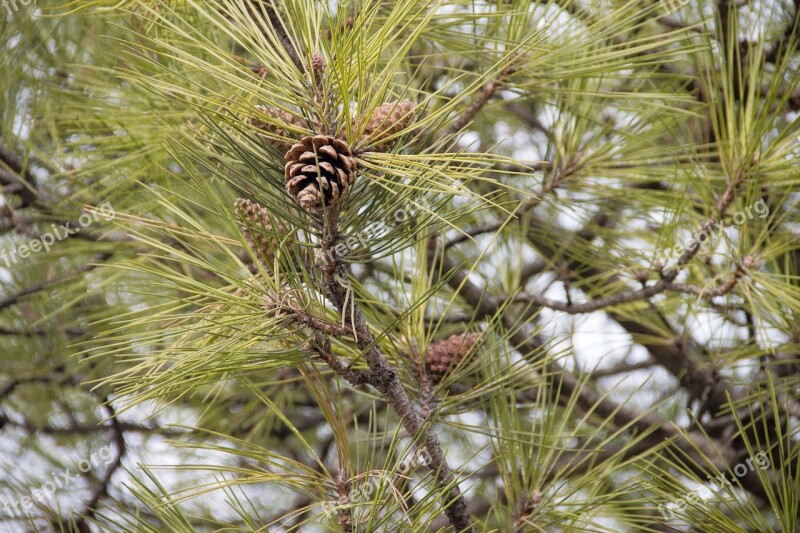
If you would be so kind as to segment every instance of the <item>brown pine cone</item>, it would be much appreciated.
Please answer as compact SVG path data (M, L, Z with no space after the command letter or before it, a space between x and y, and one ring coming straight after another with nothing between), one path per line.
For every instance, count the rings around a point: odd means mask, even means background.
M259 135L263 140L274 147L280 152L284 152L290 148L292 144L291 141L280 139L280 137L287 138L291 138L295 135L279 124L282 123L288 126L306 127L304 120L289 112L276 108L258 105L257 104L256 109L261 112L274 118L277 123L273 122L268 122L259 118L248 118L249 124L265 132Z
M388 140L383 139L397 133L408 126L412 119L416 105L411 100L407 99L399 102L386 102L374 110L367 124L364 134L360 140L359 145L369 146L375 151L384 152L390 150L396 139Z
M436 384L439 382L449 373L462 363L464 358L470 350L482 337L482 333L466 333L453 335L430 346L426 355L426 359L425 363L428 374Z
M279 244L274 233L273 227L279 230L283 229L279 221L272 219L268 210L257 203L248 199L238 198L234 204L236 215L243 227L243 234L248 245L256 257L266 268L271 269L274 263L275 251Z
M346 195L356 178L356 161L348 144L342 140L330 136L316 135L304 137L301 142L292 146L285 156L286 163L285 170L286 187L289 194L305 209L316 210L336 204Z

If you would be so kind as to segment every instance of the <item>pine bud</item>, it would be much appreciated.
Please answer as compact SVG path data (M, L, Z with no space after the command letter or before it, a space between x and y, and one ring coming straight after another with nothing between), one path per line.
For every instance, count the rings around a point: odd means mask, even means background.
M758 268L760 261L756 257L748 255L743 258L741 263L742 268L746 270L753 270Z
M348 192L356 179L356 162L347 143L331 136L316 135L304 137L301 142L292 146L285 156L286 163L285 174L287 192L306 210L316 210L337 204Z
M426 368L429 375L435 383L440 382L446 375L450 373L463 362L463 360L473 346L483 338L481 333L455 334L430 346L426 355Z

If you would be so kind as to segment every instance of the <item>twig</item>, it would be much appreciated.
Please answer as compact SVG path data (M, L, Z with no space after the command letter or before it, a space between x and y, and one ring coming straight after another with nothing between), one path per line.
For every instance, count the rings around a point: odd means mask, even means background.
M737 171L736 175L729 181L725 189L718 199L715 207L715 211L694 235L692 240L695 245L687 248L678 259L675 267L664 273L663 279L670 282L674 280L679 273L681 267L687 264L700 250L701 235L708 235L711 229L725 214L728 208L734 200L736 192L746 176L746 168L740 167ZM751 164L757 163L755 157Z
M645 300L662 293L669 292L689 293L708 298L721 296L730 292L735 286L741 276L739 268L717 288L707 288L686 284L678 284L662 280L644 288L617 293L609 297L591 300L587 302L572 304L549 299L537 294L530 294L526 293L515 296L512 301L516 303L530 303L543 307L570 314L582 314L594 312L605 308L636 301Z
M515 69L511 64L499 73L497 77L486 84L477 99L454 121L449 129L449 134L455 134L459 132L469 124L483 107L492 99L507 77L513 73Z
M42 328L30 329L31 330L18 329L14 329L4 326L0 326L0 335L9 336L29 337L28 338L39 336L52 336L55 332L52 330L46 330ZM66 335L71 338L77 338L86 335L88 331L74 328L67 328L63 330Z
M102 498L108 496L110 482L115 472L119 469L122 464L122 460L126 452L126 447L124 431L119 421L116 416L116 412L110 402L110 398L105 398L104 408L107 411L114 434L114 440L117 450L117 456L100 479L97 487L93 493L92 497L85 505L81 517L76 520L76 529L82 533L91 533L88 522L93 519L97 511L96 507Z
M656 360L650 359L649 359L635 363L621 363L606 369L599 369L591 372L591 376L593 380L605 377L613 376L624 373L650 368L658 364Z
M359 386L365 384L369 384L371 381L370 373L352 369L350 366L344 364L332 353L329 341L319 332L315 332L315 343L305 343L304 348L308 351L312 351L317 353L328 365L337 374L344 378L353 386Z
M38 197L37 188L37 182L35 177L29 170L23 171L24 165L22 160L15 154L5 147L0 145L0 185L21 185L16 194L21 198L22 202L21 208L37 204Z
M73 377L65 375L60 368L52 371L46 374L23 377L18 377L12 379L0 388L0 402L1 402L15 391L18 386L30 383L48 383L66 381L71 381Z
M530 525L529 518L533 515L544 497L539 490L535 490L528 494L524 494L522 498L517 502L516 509L514 513L513 533L522 533Z
M69 280L91 271L99 265L95 264L87 264L74 271L62 276L58 276L27 287L16 293L10 296L0 300L0 311L15 304L22 298L50 288L58 284ZM102 262L111 257L112 253L97 254L93 257L93 261L98 262Z
M286 315L290 316L293 320L300 324L327 335L338 337L355 336L351 327L330 322L318 317L314 316L302 309L296 307L286 301L278 301L269 296L265 296L263 300L265 309L269 312L274 313L279 316ZM286 300L288 294L283 297Z
M495 222L469 229L454 237L446 242L445 249L482 234L491 233L498 231L513 220L519 220L520 215L522 215L538 206L544 197L558 187L562 181L568 177L580 168L584 162L583 156L575 156L566 165L558 170L553 176L539 191L536 195L520 203L519 208L502 219Z

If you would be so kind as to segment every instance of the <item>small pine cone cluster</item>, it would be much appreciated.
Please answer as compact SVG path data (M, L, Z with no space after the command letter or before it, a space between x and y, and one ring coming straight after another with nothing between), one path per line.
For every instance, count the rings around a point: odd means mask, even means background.
M235 203L235 211L238 218L243 227L243 234L248 245L258 260L266 267L272 269L274 262L275 254L278 244L273 228L281 230L280 222L270 217L268 210L257 203L248 199L238 198Z
M285 155L286 164L285 169L286 189L302 208L309 210L317 210L337 204L348 192L356 179L356 161L348 144L342 140L331 136L321 135L305 136L298 144L293 145Z
M398 102L386 102L374 110L367 124L363 135L358 144L362 146L370 146L373 151L385 152L391 149L394 144L394 139L386 140L386 138L393 135L406 128L412 120L416 105L409 99Z
M453 335L430 346L427 353L425 362L427 373L435 383L439 383L448 374L461 364L470 350L482 337L482 333L467 333Z
M265 132L259 135L263 140L274 147L280 152L284 152L290 148L292 144L290 141L285 141L279 138L290 138L294 135L278 123L282 123L288 126L306 127L304 121L300 118L287 111L276 108L257 105L256 109L262 113L274 118L276 122L270 122L257 118L252 118L248 119L249 124Z

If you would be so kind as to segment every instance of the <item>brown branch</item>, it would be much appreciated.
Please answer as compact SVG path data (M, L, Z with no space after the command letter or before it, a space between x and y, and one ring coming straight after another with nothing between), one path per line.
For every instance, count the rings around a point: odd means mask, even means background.
M13 191L19 196L22 201L21 207L26 207L36 205L38 201L38 190L37 181L34 175L26 168L22 159L5 147L0 144L0 185L7 186L19 186L10 188L9 192Z
M515 506L513 525L513 533L522 533L527 530L528 526L535 525L528 521L541 503L543 496L539 491L535 490L528 494L524 494L519 500Z
M266 38L270 41L271 34L265 24L268 21L269 26L272 30L280 45L294 64L301 72L306 70L304 62L298 52L292 39L287 32L285 24L280 13L272 0L250 0L246 7L249 14L260 27ZM266 20L262 17L266 13Z
M509 65L500 72L495 79L488 82L483 88L480 95L476 99L458 118L454 120L448 132L451 134L456 134L466 127L475 117L482 108L493 98L496 93L502 86L506 79L514 72L515 68L513 65Z
M708 235L711 229L716 223L722 219L735 198L735 194L747 175L748 168L740 167L737 171L736 175L730 180L722 194L718 197L714 212L693 236L692 241L695 245L687 248L679 258L675 267L664 273L663 277L666 281L670 282L674 280L680 272L680 268L688 263L699 251L701 247L699 243L704 241L699 237L702 235ZM749 164L753 165L757 164L756 158Z
M100 479L98 485L94 491L91 498L84 506L84 510L76 521L76 529L82 533L92 533L88 523L96 516L97 506L102 499L109 495L109 488L111 479L116 471L121 467L123 458L127 450L125 440L124 430L120 422L116 417L116 413L110 402L110 398L105 398L104 408L107 411L114 434L114 440L117 450L117 456Z
M371 373L370 384L379 391L395 413L400 417L402 425L411 436L419 437L421 447L426 448L431 458L428 468L432 471L437 487L446 493L445 513L456 532L473 532L474 528L468 509L467 503L458 486L455 475L447 463L440 443L430 424L426 422L411 401L395 370L390 365L377 346L364 316L349 290L348 272L334 252L339 237L338 226L338 208L334 205L323 213L321 242L324 280L327 297L350 324L356 335L356 344L363 352Z
M662 280L641 289L620 292L606 298L594 299L587 302L575 304L548 299L540 295L527 293L519 294L510 300L516 303L527 303L570 314L585 314L622 304L637 301L643 301L662 293L671 292L694 294L700 297L707 298L719 297L728 294L735 286L744 273L743 268L738 264L736 271L717 287L709 288L686 284L675 283Z
M596 380L601 378L613 376L638 370L647 369L659 364L654 359L648 359L647 360L634 363L620 363L606 369L598 369L591 372L592 380Z
M99 265L97 263L104 262L112 256L110 252L93 255L93 263L87 264L70 273L52 278L30 286L25 288L10 296L0 300L0 310L10 307L15 304L22 298L50 288L63 282L68 281L93 270Z
M43 328L29 329L15 329L4 326L0 326L0 335L7 336L15 336L31 338L34 337L48 337L54 334L54 330L47 330ZM88 331L74 328L67 328L63 330L66 335L71 338L77 338L86 335Z
M290 293L285 293L283 299L285 301L279 301L270 296L265 296L263 299L265 310L278 316L288 316L299 324L308 327L325 335L340 337L355 336L354 331L349 326L334 323L312 315L304 310L296 307L289 303L287 297Z
M355 387L365 384L371 384L371 375L367 372L352 369L350 366L344 364L332 353L329 341L323 336L321 332L315 332L315 343L305 343L304 348L308 351L316 352L335 373L342 377Z
M339 525L343 533L351 533L354 531L352 517L352 512L349 506L341 506L337 512ZM350 486L350 479L345 475L344 471L340 471L338 479L336 483L338 496L340 501L348 497Z
M73 378L64 374L62 369L56 369L46 374L13 378L0 388L0 402L12 394L19 386L31 383L59 383L63 381L71 381Z

